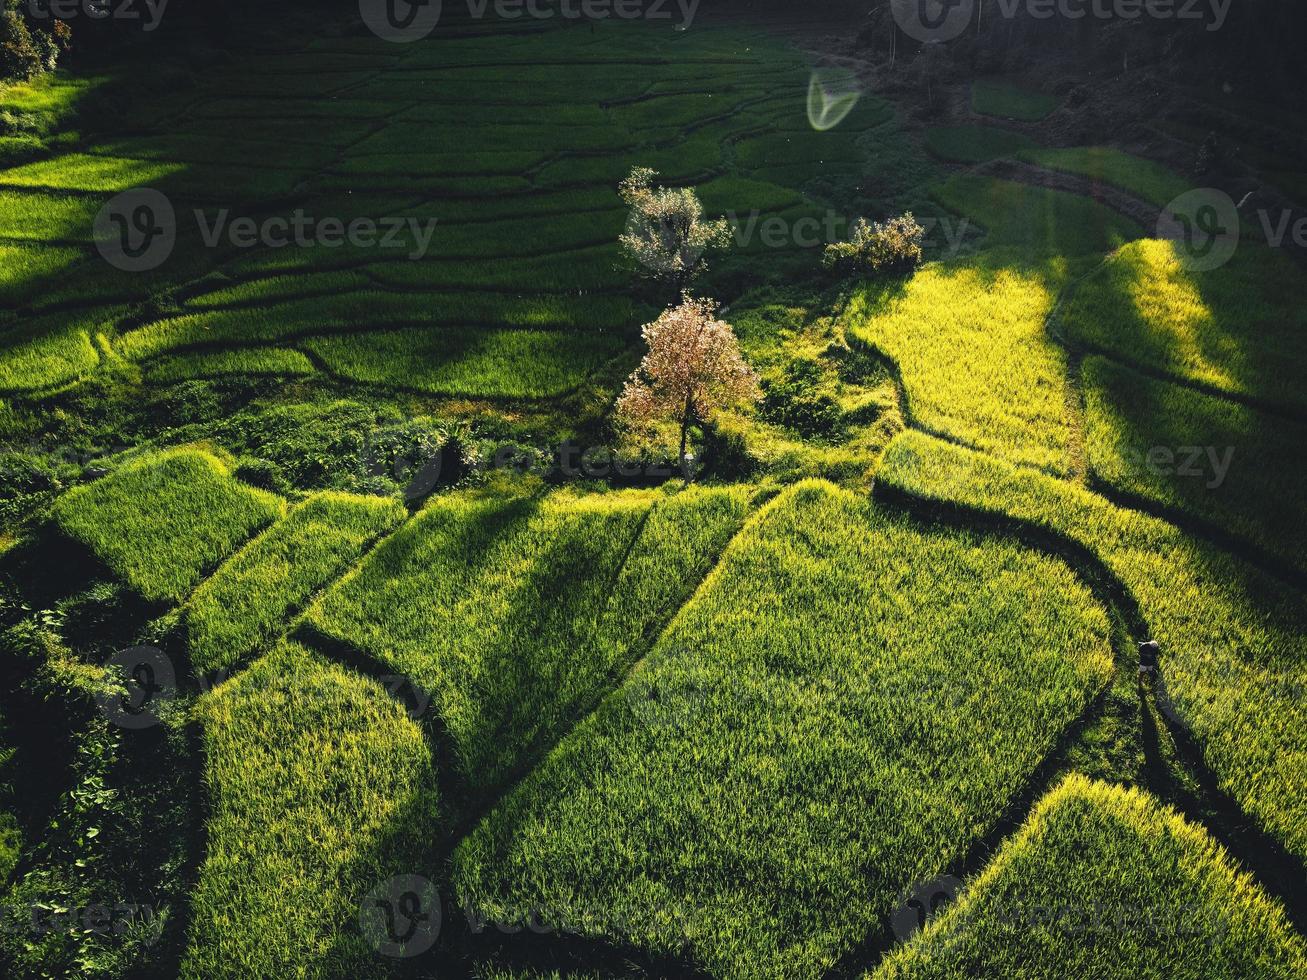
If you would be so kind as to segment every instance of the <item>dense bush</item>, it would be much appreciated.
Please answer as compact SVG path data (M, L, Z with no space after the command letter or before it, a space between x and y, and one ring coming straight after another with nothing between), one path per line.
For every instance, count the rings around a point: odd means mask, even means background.
M826 377L821 364L812 360L796 360L787 365L779 377L765 377L762 382L764 394L762 412L764 419L793 429L805 436L827 437L835 434L840 424L841 411L838 402L830 391L824 390Z
M23 12L24 6L17 0L6 0L4 12L0 16L0 79L30 79L54 68L61 51L67 49L71 35L68 25L61 21L52 21L50 31L33 27Z
M860 218L854 225L849 241L828 244L823 255L823 266L841 274L892 272L908 272L921 262L924 230L910 211L884 222L870 222Z

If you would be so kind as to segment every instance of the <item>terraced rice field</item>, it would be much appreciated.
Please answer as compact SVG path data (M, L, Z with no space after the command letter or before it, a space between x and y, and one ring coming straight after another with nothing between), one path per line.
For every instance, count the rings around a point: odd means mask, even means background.
M866 92L828 129L810 116L821 80L812 34L726 17L678 31L643 22L462 19L452 13L428 39L393 45L345 15L281 36L255 32L192 72L182 53L112 73L62 72L0 89L9 136L0 142L0 486L0 842L0 906L6 926L35 916L51 929L0 928L0 974L21 977L592 978L1307 978L1307 575L1303 481L1306 285L1300 257L1247 239L1219 269L1195 272L1182 248L1141 223L1195 181L1135 146L1066 145L1068 103L1018 79L954 78L932 112L902 86ZM693 421L678 461L674 418L648 434L620 424L613 407L645 347L640 328L676 299L676 285L648 281L617 244L630 219L616 186L638 165L695 194L731 233L690 288L718 300L758 381L759 399ZM836 277L821 269L821 247L862 215L880 220L910 209L925 223L925 260L907 272ZM157 265L128 273L100 255L96 217L116 194L145 187L165 194L176 217L176 242ZM246 243L239 220L307 238ZM394 240L342 241L360 220ZM101 905L125 921L122 930L91 927ZM131 94L147 67L171 84Z

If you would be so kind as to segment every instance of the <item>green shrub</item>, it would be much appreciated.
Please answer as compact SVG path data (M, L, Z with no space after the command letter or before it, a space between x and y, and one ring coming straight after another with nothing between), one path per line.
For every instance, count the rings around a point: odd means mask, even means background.
M841 275L909 272L921 262L924 230L910 211L884 222L869 223L864 217L854 224L849 241L833 243L826 246L823 256L823 266Z
M829 437L834 435L840 424L842 414L840 406L833 393L824 389L825 375L820 363L810 360L795 360L786 365L779 377L764 376L762 380L763 398L761 409L763 417L769 421L788 427L806 436Z

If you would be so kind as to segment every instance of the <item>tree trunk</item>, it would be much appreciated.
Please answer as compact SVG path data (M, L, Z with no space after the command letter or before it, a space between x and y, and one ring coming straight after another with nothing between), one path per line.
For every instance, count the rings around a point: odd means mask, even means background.
M688 430L692 417L692 408L693 404L691 395L687 394L685 406L681 422L680 435L679 462L686 486L691 482L691 476L686 457L687 450Z

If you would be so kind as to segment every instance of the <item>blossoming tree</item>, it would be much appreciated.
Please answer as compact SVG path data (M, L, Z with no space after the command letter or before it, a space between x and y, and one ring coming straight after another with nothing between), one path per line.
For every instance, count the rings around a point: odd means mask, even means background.
M762 396L757 375L744 360L730 324L714 318L718 305L710 299L695 299L684 293L680 304L663 312L656 320L642 327L648 350L639 367L628 380L616 406L617 419L634 428L647 427L658 421L672 421L679 425L679 460L688 483L687 446L689 427L694 421L705 422L714 411L756 401Z

